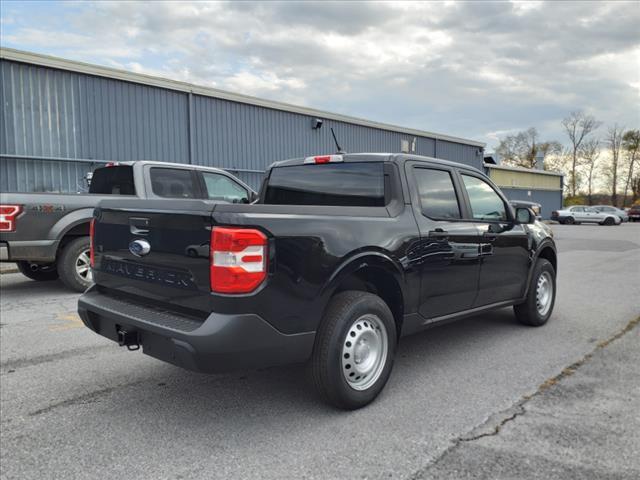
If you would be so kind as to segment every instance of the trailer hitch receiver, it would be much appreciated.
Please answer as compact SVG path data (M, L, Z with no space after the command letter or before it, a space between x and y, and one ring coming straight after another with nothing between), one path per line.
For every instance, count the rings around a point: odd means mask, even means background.
M121 346L126 346L128 350L133 351L140 349L140 337L138 332L134 331L128 331L124 329L119 327L117 331L118 339L118 344Z

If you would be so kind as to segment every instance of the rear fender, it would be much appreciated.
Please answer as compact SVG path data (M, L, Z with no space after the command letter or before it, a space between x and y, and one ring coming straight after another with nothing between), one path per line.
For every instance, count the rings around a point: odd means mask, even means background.
M94 207L76 210L62 217L52 228L50 234L50 238L55 239L58 243L65 235L65 234L75 227L84 223L88 224L93 216Z
M404 277L402 269L398 261L394 261L388 254L381 252L368 251L361 252L351 256L344 260L325 284L320 293L321 296L332 296L335 291L343 280L363 269L373 267L382 269L394 276L399 285L404 285Z

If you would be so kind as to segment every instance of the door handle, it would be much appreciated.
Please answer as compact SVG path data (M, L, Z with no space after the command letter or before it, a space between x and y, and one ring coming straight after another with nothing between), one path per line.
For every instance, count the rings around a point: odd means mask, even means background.
M495 241L497 237L497 234L492 232L484 232L482 235L483 239L491 242Z
M445 239L449 237L449 233L442 229L438 228L436 229L428 232L428 237L431 238L441 239Z
M133 235L147 235L149 232L149 218L136 218L132 217L129 219L130 231Z

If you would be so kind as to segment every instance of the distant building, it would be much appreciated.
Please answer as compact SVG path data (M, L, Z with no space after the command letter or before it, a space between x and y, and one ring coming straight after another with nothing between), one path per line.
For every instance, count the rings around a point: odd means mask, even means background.
M553 210L558 210L562 208L563 194L563 174L556 172L552 172L539 169L531 169L507 166L494 163L497 159L494 155L489 162L485 155L485 171L495 184L499 186L507 198L514 200L525 200L540 203L542 207L542 219L549 219Z
M0 131L0 191L23 191L76 192L84 187L83 177L98 166L112 161L153 160L212 166L226 169L257 189L265 167L277 160L310 155L335 152L336 148L329 129L333 127L343 149L352 152L407 152L460 162L483 169L484 143L452 136L380 123L339 114L286 104L176 81L10 49L0 49L2 124Z

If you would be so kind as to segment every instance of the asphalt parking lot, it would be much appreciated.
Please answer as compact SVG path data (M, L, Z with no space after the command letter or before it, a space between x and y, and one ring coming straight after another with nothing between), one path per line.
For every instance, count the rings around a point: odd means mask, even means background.
M554 225L559 252L558 296L554 315L546 327L535 329L517 325L510 309L462 320L402 340L391 379L380 399L365 409L348 413L334 410L319 402L307 384L303 366L211 376L191 373L121 348L84 328L75 312L77 295L66 291L59 282L35 283L16 273L1 275L0 377L1 403L1 478L13 478L403 478L637 478L640 474L640 327L633 323L640 313L640 224L625 224L619 227Z

